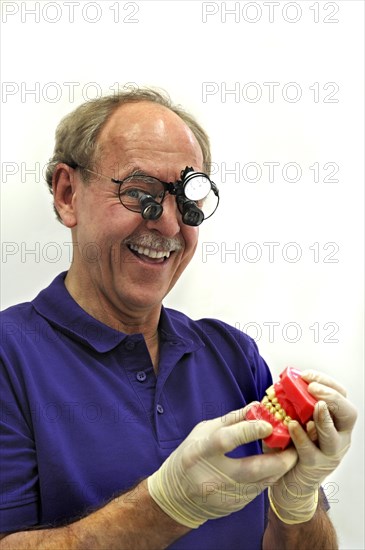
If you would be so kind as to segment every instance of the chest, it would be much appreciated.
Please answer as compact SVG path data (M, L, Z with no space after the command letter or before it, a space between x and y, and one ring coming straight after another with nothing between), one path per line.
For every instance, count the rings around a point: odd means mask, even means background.
M158 375L156 376L148 349L137 340L129 339L111 353L103 354L82 350L73 343L58 350L54 344L39 356L39 361L27 375L27 379L30 419L33 429L39 475L39 482L44 522L61 520L66 517L78 517L88 507L99 506L113 495L124 491L157 469L167 457L183 440L198 422L219 416L243 406L248 401L255 399L250 383L245 390L232 374L228 365L205 349L192 353L186 353L177 345L166 346L161 349ZM248 453L257 452L257 448L247 449Z

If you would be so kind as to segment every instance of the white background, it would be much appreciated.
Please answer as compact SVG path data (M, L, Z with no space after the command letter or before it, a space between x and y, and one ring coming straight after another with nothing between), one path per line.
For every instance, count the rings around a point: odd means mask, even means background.
M255 337L263 355L276 375L287 365L320 369L344 383L360 412L352 447L339 469L327 480L326 489L331 505L331 513L343 549L363 549L364 439L363 411L364 389L362 344L363 324L363 77L363 28L364 6L363 1L309 2L210 2L191 1L89 2L2 2L2 215L1 308L33 298L55 275L69 267L71 237L67 230L56 222L41 172L52 152L54 130L60 118L88 98L128 86L148 85L162 88L196 116L212 137L214 178L221 191L221 205L213 218L203 224L196 257L164 304L182 310L194 318L219 317ZM281 163L269 178L269 162ZM239 175L225 173L236 166Z

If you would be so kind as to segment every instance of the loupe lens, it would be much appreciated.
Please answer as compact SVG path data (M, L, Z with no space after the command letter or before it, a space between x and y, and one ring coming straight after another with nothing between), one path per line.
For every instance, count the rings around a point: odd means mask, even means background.
M194 206L190 207L184 212L183 217L183 222L187 225L194 226L198 226L202 223L204 219L204 215L203 212L194 205Z
M179 209L182 215L182 219L185 224L191 226L198 226L203 222L204 218L204 213L198 207L195 202L187 199L180 196L177 200Z
M156 220L161 216L163 209L162 205L156 202L151 196L146 195L140 199L142 218L150 220Z

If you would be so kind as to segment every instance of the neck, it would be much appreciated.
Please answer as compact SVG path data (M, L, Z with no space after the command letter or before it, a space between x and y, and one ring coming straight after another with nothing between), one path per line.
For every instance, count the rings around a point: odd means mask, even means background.
M94 318L117 331L129 334L143 334L147 348L148 348L155 371L157 372L159 353L159 347L158 326L161 310L161 303L150 308L133 307L129 307L121 303L117 300L111 301L96 285L90 284L79 284L80 278L75 276L71 267L65 279L65 285L69 293L82 309Z
M148 349L155 373L157 374L158 369L159 357L159 334L157 330L156 330L155 334L147 339L145 335L145 342Z

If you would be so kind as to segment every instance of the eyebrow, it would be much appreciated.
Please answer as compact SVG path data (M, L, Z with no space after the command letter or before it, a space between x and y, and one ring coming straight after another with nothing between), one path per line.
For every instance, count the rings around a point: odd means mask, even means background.
M137 167L136 167L132 169L132 171L125 177L134 176L143 176L152 177L143 170Z
M123 176L123 180L130 177L134 176L149 177L153 177L138 166L135 166ZM118 180L120 181L119 177Z
M151 178L161 182L165 183L157 177L150 174L149 174L142 169L137 166L135 166L134 168L123 177L123 180L117 179L114 181L123 181L128 178L131 177L135 176L140 177Z
M115 181L123 181L127 178L134 176L142 177L151 178L155 179L163 183L168 183L170 182L165 182L156 176L153 176L145 171L137 165L132 168L131 169L123 178L123 180L114 177Z
M148 177L152 177L143 170L137 166L135 166L128 172L122 177L124 178L116 177L112 178L115 182L119 182L123 181L128 178L135 176Z

